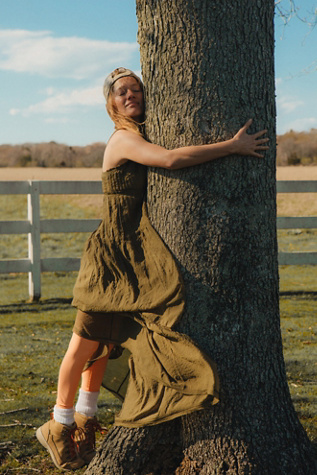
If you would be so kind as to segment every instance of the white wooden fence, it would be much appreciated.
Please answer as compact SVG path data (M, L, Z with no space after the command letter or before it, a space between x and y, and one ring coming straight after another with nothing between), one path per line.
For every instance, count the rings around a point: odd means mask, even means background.
M0 273L29 273L29 294L31 300L39 300L41 293L41 273L53 271L75 271L79 269L80 258L64 257L41 258L41 248L40 243L41 233L92 232L98 225L101 220L95 219L40 219L40 195L49 194L102 194L101 182L91 181L14 181L0 182L0 194L9 195L23 194L27 196L28 219L16 221L0 221L0 234L28 234L28 258L20 259L0 260ZM279 265L317 265L317 252L279 252ZM312 192L317 193L317 181L278 181L277 186L277 193L301 193ZM277 225L278 229L294 229L317 228L317 217L277 217Z

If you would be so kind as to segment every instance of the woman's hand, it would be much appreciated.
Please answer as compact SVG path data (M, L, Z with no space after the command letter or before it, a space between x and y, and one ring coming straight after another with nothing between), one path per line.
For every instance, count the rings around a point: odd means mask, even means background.
M246 123L231 140L232 140L233 150L233 154L245 155L249 155L260 158L263 158L263 155L257 152L267 150L270 148L265 145L269 140L268 138L261 138L268 130L263 130L258 132L254 134L247 134L247 130L250 126L252 122L252 118L246 122Z

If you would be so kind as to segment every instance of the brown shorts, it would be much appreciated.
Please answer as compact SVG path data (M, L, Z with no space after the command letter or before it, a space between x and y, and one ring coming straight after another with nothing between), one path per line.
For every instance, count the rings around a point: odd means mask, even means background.
M78 309L77 315L73 329L73 332L78 335L89 340L97 341L103 344L113 343L115 346L120 345L125 342L128 338L135 338L141 329L141 325L133 319L132 314L123 314L95 312L84 312Z

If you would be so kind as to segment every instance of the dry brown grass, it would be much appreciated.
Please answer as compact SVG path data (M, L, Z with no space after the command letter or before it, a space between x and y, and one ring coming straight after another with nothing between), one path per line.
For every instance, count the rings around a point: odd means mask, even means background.
M19 180L76 180L99 181L101 178L101 170L98 168L37 168L27 167L25 168L0 168L0 180L6 181ZM317 205L316 194L312 193L304 194L279 194L277 199L278 213L279 216L317 216ZM277 167L277 180L317 180L317 167L311 166L290 166L286 167ZM101 197L97 197L93 196L74 196L69 199L80 207L85 208L100 206L101 202Z
M101 168L53 168L31 167L12 168L8 167L5 167L0 169L0 181L13 181L34 180L57 181L61 180L70 181L72 180L77 181L84 180L82 181L101 180Z
M28 180L30 179L37 180L100 180L101 176L101 170L98 168L53 168L31 167L12 168L8 167L0 168L0 180L8 181L21 180ZM277 180L317 180L317 167L313 166L289 166L285 167L277 167Z
M279 194L277 198L277 207L279 216L317 216L317 202L315 193L297 193L293 194L287 193L289 194ZM317 167L311 166L289 166L287 167L277 167L277 180L296 180L300 181L305 180L317 180Z
M277 167L277 172L276 174L277 180L317 180L317 167L313 166L288 166L284 167Z

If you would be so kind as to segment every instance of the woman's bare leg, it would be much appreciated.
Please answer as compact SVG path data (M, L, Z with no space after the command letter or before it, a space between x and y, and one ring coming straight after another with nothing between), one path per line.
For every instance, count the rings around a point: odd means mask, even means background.
M65 355L60 368L59 374L57 396L56 407L67 409L73 408L75 397L82 374L83 369L86 363L98 349L99 343L95 341L85 339L73 333L68 349ZM101 380L99 386L100 388Z
M109 343L108 348L108 354L102 358L98 359L87 369L82 373L82 377L81 388L83 391L92 392L99 392L100 388L106 368L110 353L114 345Z

